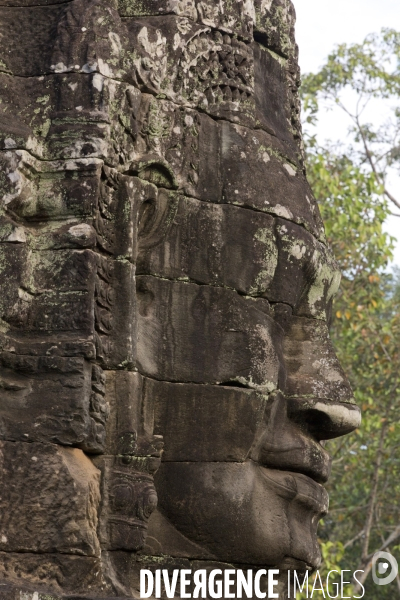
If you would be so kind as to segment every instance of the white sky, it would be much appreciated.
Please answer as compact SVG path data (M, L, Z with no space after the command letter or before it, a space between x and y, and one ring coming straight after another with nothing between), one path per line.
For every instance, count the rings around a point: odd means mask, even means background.
M383 27L388 27L400 29L400 0L293 0L297 15L296 36L300 52L300 65L302 72L315 71L324 63L324 59L337 43L359 43L370 33L379 31ZM330 112L321 117L319 123L319 132L320 140L327 139L335 140L345 139L348 125L346 118L337 113ZM400 218L393 217L388 220L386 231L399 240L396 246L394 263L400 265ZM391 189L395 196L400 197L400 177L392 178ZM374 113L369 112L368 121L374 122ZM378 113L375 118L379 119Z

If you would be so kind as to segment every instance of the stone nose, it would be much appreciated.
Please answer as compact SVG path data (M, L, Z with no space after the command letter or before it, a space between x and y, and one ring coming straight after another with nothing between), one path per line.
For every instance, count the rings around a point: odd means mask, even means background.
M331 439L345 435L353 431L361 425L361 414L360 410L356 405L329 401L318 399L307 399L289 398L287 401L287 415L290 420L298 424L303 430L305 429L318 441Z
M284 393L287 403L287 415L289 419L299 425L303 431L307 431L316 440L326 440L348 434L359 426L361 421L360 411L355 404L351 387L335 353L326 322L321 320L296 316L291 318L290 323L285 332L283 349L286 371L286 379L284 387Z
M315 406L316 401L321 402L321 415L326 415L322 418L336 423L341 436L354 428L352 424L339 426L338 423L349 419L349 423L353 423L353 412L345 408L354 405L353 393L349 382L339 362L329 335L328 327L325 321L317 319L293 316L285 332L283 347L286 375L283 391L286 398L304 400L299 406L307 406L307 400L311 399ZM336 410L331 406L337 405Z
M289 401L279 392L271 395L268 401L264 417L264 421L251 452L251 458L264 467L277 469L283 471L298 472L308 476L320 483L326 482L329 477L331 466L331 457L319 442L321 438L315 435L307 420L309 416L305 411L297 410L298 406L293 404L289 413Z

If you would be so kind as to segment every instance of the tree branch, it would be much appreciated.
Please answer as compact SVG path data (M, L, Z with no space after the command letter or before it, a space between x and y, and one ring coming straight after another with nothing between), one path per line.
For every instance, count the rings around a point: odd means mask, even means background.
M364 535L364 529L362 529L358 534L351 539L346 542L343 547L345 549L352 545L352 544Z
M361 125L359 121L358 116L352 117L356 123L358 129L362 140L367 159L378 183L383 186L383 192L387 197L396 207L400 209L400 202L396 200L396 199L386 188L377 170L370 151Z
M372 528L374 509L378 490L379 470L381 465L384 441L387 429L387 422L385 421L382 426L377 454L374 469L369 503L365 525L364 529L365 535L362 547L361 561L363 565L368 562L369 558L369 551L368 553L371 530Z
M373 557L376 552L383 551L389 547L392 543L393 542L400 537L400 525L398 525L392 533L383 543L377 550L370 554L368 558L369 560L373 558Z

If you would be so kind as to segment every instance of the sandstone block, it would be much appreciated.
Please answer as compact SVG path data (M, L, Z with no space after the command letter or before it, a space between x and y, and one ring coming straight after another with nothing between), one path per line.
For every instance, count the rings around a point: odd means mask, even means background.
M24 11L15 6L0 6L0 31L4 46L9 50L3 54L5 61L5 70L14 75L26 77L40 75L50 71L53 41L57 30L57 24L64 10L63 4L52 3L52 5L32 6L25 5ZM23 30L25 43L21 43L20 30Z
M296 145L293 128L292 120L291 91L288 87L288 82L287 61L279 59L270 52L262 44L254 44L255 78L256 83L255 90L256 115L262 126L268 132L278 137L296 150ZM265 80L266 75L268 78L268 87L260 83Z
M170 14L188 18L198 23L218 29L227 33L234 34L244 38L250 38L252 33L252 22L253 12L246 1L242 0L237 0L234 4L229 3L217 4L211 0L187 0L181 1L173 0L166 2L162 0L141 0L139 5L131 0L118 0L119 10L120 14L125 17L130 16L164 16Z
M92 366L81 357L67 358L56 356L23 356L3 351L0 356L0 379L1 383L0 394L0 438L9 440L29 442L51 442L69 446L87 447L91 445L94 424L92 420L90 404L92 389Z
M112 588L105 580L101 573L101 562L99 558L68 555L66 554L46 554L24 553L22 559L20 553L0 552L0 600L19 600L23 598L27 600L61 600L65 598L65 594L86 594L91 591L96 594L112 593Z
M81 450L61 447L49 444L27 443L0 441L1 456L0 477L1 484L0 511L0 550L4 552L43 553L56 553L86 556L99 556L100 548L96 532L99 497L99 472Z
M171 204L177 197L178 206L171 225L164 235L162 243L149 245L143 249L140 239L137 273L154 275L171 279L188 279L200 283L229 287L250 295L265 295L273 278L277 262L276 244L273 218L266 214L261 215L252 211L225 205L217 205L187 198L183 196L165 192Z
M254 131L229 123L221 123L221 153L222 197L225 202L241 206L245 206L275 215L305 226L315 237L323 239L324 235L323 226L318 207L314 198L310 187L304 176L302 170L297 164L287 160L270 148L268 134L262 131Z
M255 0L254 4L255 8L255 20L254 29L255 39L261 43L281 57L288 58L297 50L294 37L295 15L294 5L288 0L272 0L272 2L266 3L261 0Z
M265 295L271 302L288 304L292 307L294 314L324 320L328 318L332 300L337 291L340 280L340 275L336 261L328 248L316 239L302 227L285 219L276 219L275 232L278 250L278 259L273 280Z
M268 310L268 304L260 304L252 299L239 296L236 292L222 288L170 281L146 276L139 276L137 289L138 301L138 366L142 373L151 377L171 381L203 383L219 383L236 382L265 391L271 391L277 387L280 372L279 339L282 331L263 310Z
M144 395L144 377L137 372L123 371L106 371L106 397L110 407L110 416L107 428L107 442L105 453L116 456L132 456L141 457L158 456L158 446L157 441L154 437L154 398L150 395Z
M145 378L145 402L154 402L155 420L155 433L163 435L165 446L163 461L243 461L248 456L256 435L258 428L262 422L266 400L264 396L253 391L239 388L221 387L205 385L181 384L162 382Z

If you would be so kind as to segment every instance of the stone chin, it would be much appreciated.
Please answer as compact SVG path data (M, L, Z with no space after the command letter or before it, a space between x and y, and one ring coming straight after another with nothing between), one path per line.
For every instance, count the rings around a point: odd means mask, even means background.
M223 463L202 462L163 463L155 478L159 497L159 510L177 530L198 547L205 549L214 560L239 564L270 566L289 568L292 563L317 568L321 561L320 551L317 540L318 521L326 514L328 507L328 494L322 486L304 474L265 468L249 460L242 463L227 462Z

